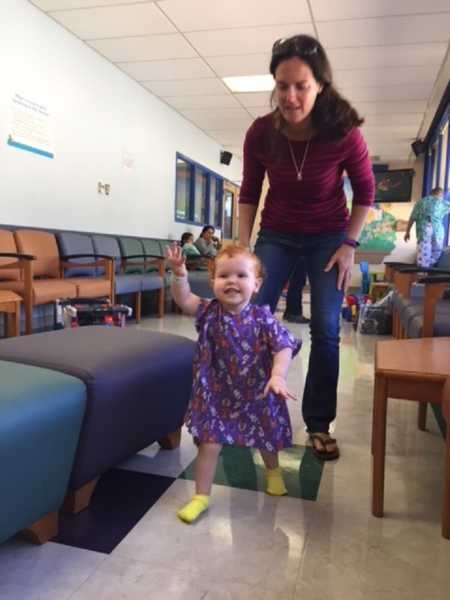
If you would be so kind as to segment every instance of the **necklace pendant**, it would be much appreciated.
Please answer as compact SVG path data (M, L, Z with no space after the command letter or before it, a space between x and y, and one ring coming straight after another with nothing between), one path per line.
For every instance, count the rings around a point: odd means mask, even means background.
M299 173L297 175L297 181L301 181L302 179L302 175L303 174Z

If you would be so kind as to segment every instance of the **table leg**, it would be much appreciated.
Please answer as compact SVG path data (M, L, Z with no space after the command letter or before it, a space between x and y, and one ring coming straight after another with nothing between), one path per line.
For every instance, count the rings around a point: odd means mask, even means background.
M373 437L373 472L372 495L372 512L374 516L382 517L384 510L384 487L385 465L386 433L387 399L387 382L386 378L376 374L376 381L374 394Z

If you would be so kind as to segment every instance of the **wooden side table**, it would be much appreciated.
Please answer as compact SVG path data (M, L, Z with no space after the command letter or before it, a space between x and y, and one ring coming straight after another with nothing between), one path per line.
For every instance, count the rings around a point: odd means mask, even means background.
M6 317L5 321L6 337L12 337L20 335L20 309L22 298L15 293L7 290L0 290L0 313L5 313Z
M378 342L376 347L372 442L373 464L372 501L372 514L377 517L383 517L384 509L384 494L386 427L387 406L388 398L393 398L446 405L446 412L450 402L450 338L440 338L426 338ZM443 510L442 517L442 536L450 540L450 425L447 428Z

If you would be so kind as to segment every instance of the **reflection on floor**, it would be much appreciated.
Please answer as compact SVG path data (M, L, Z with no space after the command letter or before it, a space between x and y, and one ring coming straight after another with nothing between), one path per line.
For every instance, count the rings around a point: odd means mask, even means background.
M231 450L223 453L222 465L213 488L211 509L197 524L190 526L180 523L174 513L193 495L194 483L188 479L197 450L186 433L178 450L161 451L153 444L105 476L92 509L83 516L84 528L70 530L69 521L64 522L59 541L36 547L16 538L0 545L0 600L299 600L447 600L450 586L450 542L440 538L443 456L442 435L433 411L429 411L426 433L416 430L416 405L402 401L389 403L386 475L385 519L375 519L370 512L371 459L370 448L374 337L358 335L347 324L343 324L338 416L333 427L341 449L341 459L324 465L320 476L309 450L298 403L289 402L296 447L283 457L285 474L289 480L290 496L277 498L264 494L258 456ZM290 369L288 384L296 396L301 397L309 349L307 326L291 325L292 332L304 337L304 346ZM141 327L196 337L191 318L171 314L163 319L144 320Z
M237 488L264 492L266 486L265 479L265 467L259 452L244 448L225 447L221 453L214 483L220 485L226 485ZM283 477L289 496L313 501L317 498L322 471L323 463L314 457L310 449L296 445L279 453L279 462L283 472ZM185 479L194 480L194 461L179 477Z

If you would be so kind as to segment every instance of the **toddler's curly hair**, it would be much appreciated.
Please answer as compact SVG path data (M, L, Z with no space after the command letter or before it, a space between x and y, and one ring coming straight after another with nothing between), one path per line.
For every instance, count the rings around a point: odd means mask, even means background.
M263 266L259 258L245 246L239 243L232 243L225 246L219 251L214 260L210 270L211 279L214 279L215 275L216 262L225 257L228 258L233 258L237 256L245 256L251 259L254 263L255 273L257 278L264 278L265 275Z

